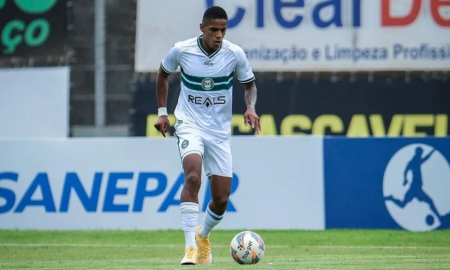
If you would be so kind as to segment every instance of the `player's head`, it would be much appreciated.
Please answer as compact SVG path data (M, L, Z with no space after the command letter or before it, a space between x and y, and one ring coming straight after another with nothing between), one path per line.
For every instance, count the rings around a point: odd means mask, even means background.
M215 50L219 48L226 33L228 18L226 11L222 8L218 6L214 6L207 9L204 13L202 22L200 25L200 29L203 33L203 45L206 45L208 47L207 49Z
M422 147L416 147L415 152L416 156L417 156L421 157L423 153L423 151Z

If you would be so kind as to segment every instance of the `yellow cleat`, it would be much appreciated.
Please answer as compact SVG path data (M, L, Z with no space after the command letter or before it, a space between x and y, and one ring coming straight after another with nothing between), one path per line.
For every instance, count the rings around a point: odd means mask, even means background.
M185 255L181 262L181 265L195 265L197 264L198 250L192 246L189 246L189 247L185 249Z
M198 256L198 263L201 264L211 264L212 260L212 255L210 246L209 237L202 238L199 234L201 226L198 226L196 233L196 241L198 248L199 253Z

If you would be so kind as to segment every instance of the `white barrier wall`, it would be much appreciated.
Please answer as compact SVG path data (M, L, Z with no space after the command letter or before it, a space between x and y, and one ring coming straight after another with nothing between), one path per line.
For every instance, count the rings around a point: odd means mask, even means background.
M255 71L300 71L359 70L450 70L450 8L448 1L426 0L337 0L330 1L318 0L292 0L288 1L276 0L171 0L157 1L139 0L137 16L136 57L136 70L142 72L156 71L159 67L162 59L175 42L201 35L199 26L204 12L209 5L221 5L229 14L229 27L226 38L242 47ZM174 14L183 14L183 16L171 16Z
M0 229L181 229L181 219L179 211L179 201L183 176L175 139L120 138L115 139L9 140L0 140ZM282 137L265 138L233 137L232 144L234 179L228 212L218 229L324 229L323 144L321 137ZM201 209L205 210L206 182L205 178L199 196ZM202 221L204 210L199 217Z
M19 138L54 137L68 137L69 123L69 90L70 84L68 67L58 67L56 68L40 68L6 69L0 70L0 138L5 137Z

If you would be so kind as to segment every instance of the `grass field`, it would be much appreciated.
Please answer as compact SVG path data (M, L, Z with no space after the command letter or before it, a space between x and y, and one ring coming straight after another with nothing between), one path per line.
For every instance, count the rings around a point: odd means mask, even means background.
M229 242L238 231L214 231L211 237L213 253L213 264L206 266L179 266L184 250L184 237L182 231L7 231L0 230L0 269L184 269L188 268L207 269L324 269L450 269L450 230L418 233L402 231L348 230L307 231L256 231L266 242L266 256L256 265L239 265L233 261L229 252Z

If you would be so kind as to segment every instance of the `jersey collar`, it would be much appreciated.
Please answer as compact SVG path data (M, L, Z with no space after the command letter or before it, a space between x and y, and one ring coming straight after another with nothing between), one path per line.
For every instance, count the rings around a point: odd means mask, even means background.
M200 49L208 58L211 58L217 54L220 50L222 46L222 42L219 47L216 51L215 51L209 54L203 47L202 44L202 39L203 35L202 35L198 37L197 42Z

